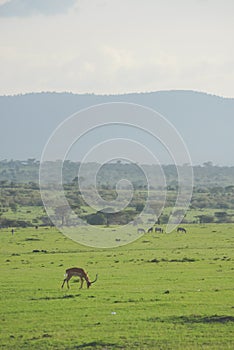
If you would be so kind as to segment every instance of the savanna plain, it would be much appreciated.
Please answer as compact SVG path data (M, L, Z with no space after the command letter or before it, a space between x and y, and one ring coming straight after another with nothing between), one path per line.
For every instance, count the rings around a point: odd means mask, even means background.
M188 233L146 233L133 243L115 248L103 249L83 246L69 239L52 227L26 228L17 228L13 235L10 229L4 228L0 230L0 253L1 271L0 308L1 312L0 321L1 326L0 345L1 349L97 349L101 350L118 349L168 349L233 349L234 301L233 270L234 223L228 224L198 224L184 225ZM79 289L80 281L74 276L70 282L70 289L61 287L66 269L73 266L85 268L92 281L98 272L98 280L88 290L84 284L83 289Z

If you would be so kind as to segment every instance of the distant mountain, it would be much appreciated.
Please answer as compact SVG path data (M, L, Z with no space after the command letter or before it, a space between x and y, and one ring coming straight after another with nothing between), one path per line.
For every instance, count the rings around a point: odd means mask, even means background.
M35 93L13 96L0 96L0 119L1 123L0 134L0 159L17 159L21 160L31 158L39 159L44 146L56 126L69 116L81 109L97 104L112 102L125 102L134 103L153 108L169 120L177 129L182 136L190 152L193 164L201 164L207 161L211 161L215 164L224 165L234 165L233 151L234 147L234 99L230 99L193 91L160 91L149 93L135 93L119 95L104 95L61 93Z

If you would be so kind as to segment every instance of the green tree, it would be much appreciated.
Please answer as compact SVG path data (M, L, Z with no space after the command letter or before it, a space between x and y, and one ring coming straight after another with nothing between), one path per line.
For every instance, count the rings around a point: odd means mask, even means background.
M98 213L88 215L85 217L87 221L90 225L105 225L106 223L106 218L104 214L99 212L96 212Z
M212 215L207 215L203 214L205 215L200 215L196 216L199 220L199 221L201 224L206 223L210 223L214 222L214 216Z
M217 219L217 220L219 223L223 223L228 222L228 213L224 211L220 212L215 212L214 214Z
M64 205L62 206L56 207L55 210L55 214L57 218L61 219L61 225L63 226L67 224L67 222L69 214L70 207L66 205Z
M17 211L18 206L17 205L17 204L13 202L9 204L10 209L11 207L12 212L16 213Z

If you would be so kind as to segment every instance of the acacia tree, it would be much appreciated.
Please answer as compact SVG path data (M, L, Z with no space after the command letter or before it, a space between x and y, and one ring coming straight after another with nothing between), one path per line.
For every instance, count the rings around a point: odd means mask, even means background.
M67 224L68 219L69 215L69 211L70 207L66 205L61 206L57 207L55 209L55 214L58 219L61 219L61 225L63 226Z
M17 207L18 207L16 203L13 202L9 204L10 209L11 207L12 212L16 213L17 211Z
M201 225L202 224L206 223L210 223L214 222L214 216L210 215L198 215L197 214L196 219L197 217Z
M220 211L222 212L215 212L214 214L220 224L221 223L229 222L230 219L228 213L224 211Z

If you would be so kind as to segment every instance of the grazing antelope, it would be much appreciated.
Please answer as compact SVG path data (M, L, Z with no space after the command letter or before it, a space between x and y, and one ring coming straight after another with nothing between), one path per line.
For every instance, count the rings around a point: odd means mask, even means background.
M178 227L177 230L177 232L182 232L186 233L186 229L182 227Z
M90 281L88 276L86 272L81 268L78 268L75 267L67 269L65 274L65 278L61 287L62 289L66 281L67 283L67 288L69 288L69 281L73 276L77 276L80 277L81 281L80 289L82 288L84 280L86 280L87 285L87 289L88 288L94 283L97 281L98 275L96 275L96 277L94 281Z
M145 230L142 228L138 228L137 232L138 230L138 233L145 233Z

